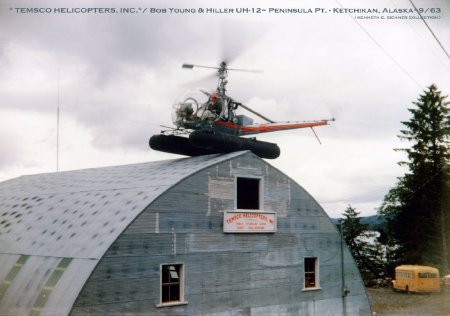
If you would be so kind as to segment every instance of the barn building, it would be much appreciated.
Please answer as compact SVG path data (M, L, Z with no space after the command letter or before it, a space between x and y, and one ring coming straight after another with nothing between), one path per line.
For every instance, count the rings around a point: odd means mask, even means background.
M25 176L0 183L0 315L290 315L371 315L370 306L357 268L348 250L342 247L339 233L319 204L300 186L287 176L249 151L219 155L202 156L129 165Z

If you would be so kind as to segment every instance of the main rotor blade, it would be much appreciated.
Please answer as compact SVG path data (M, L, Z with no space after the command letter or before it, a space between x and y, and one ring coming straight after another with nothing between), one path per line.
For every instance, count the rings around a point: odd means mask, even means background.
M189 69L193 69L194 67L201 68L217 69L221 69L218 67L206 66L200 65L188 64L184 64L183 63L182 68Z
M275 123L275 121L271 120L268 118L257 112L246 106L242 104L239 104L239 106L243 107L243 108L252 113L256 115L270 123Z
M242 72L257 73L261 73L265 72L263 70L253 69L239 69L231 68L227 68L227 70L238 71Z
M233 64L241 57L247 53L269 32L272 27L271 24L254 20L250 21L226 19L221 19L219 23L218 47L220 51L220 58L228 64Z
M221 68L219 67L209 66L190 64L184 64L183 63L182 68L186 69L201 68L215 69L219 70ZM263 73L263 70L253 69L248 69L230 68L226 68L227 72L228 70L244 72L257 73Z

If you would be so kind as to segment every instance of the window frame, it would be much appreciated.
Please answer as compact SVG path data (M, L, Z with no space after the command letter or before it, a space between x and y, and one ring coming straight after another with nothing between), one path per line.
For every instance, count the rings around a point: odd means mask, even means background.
M304 257L303 264L303 287L302 291L320 290L321 289L320 284L320 277L319 262L319 258L317 257ZM311 260L309 259L314 259L314 286L307 286L307 276L306 278L307 273L311 273L306 271L306 260Z
M185 301L184 293L185 285L185 267L184 263L178 263L168 263L160 264L160 279L159 292L160 290L159 303L155 306L159 307L163 307L181 305L186 305L188 302ZM168 286L169 283L163 283L163 266L179 266L178 279L179 277L179 300L175 301L169 301L163 302L163 286Z
M263 187L264 189L264 182L263 184L264 178L260 176L247 175L238 174L234 176L235 187L234 192L235 190L234 209L236 210L255 211L259 211L263 210L264 196L264 192ZM238 208L238 179L240 178L258 180L258 209Z

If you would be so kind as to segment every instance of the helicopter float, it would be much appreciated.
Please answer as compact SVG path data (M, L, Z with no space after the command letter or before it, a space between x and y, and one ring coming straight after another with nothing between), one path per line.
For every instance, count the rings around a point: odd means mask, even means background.
M219 67L215 67L187 64L183 64L182 68L191 69L195 67L216 69L219 80L216 90L211 93L200 89L197 96L187 96L173 106L172 120L177 128L171 128L151 137L148 143L152 149L164 152L190 156L195 156L222 153L227 153L244 150L250 150L261 158L276 159L280 154L280 149L277 144L258 140L254 138L246 138L242 136L293 129L306 128L311 128L315 134L313 127L327 125L335 119L328 119L313 121L298 121L276 122L255 111L247 106L234 100L226 94L227 76L229 70L256 72L251 70L235 69L228 68L226 62L222 62ZM237 115L235 110L241 107L268 122L263 124L254 124L252 119L245 115ZM186 138L180 135L189 135Z

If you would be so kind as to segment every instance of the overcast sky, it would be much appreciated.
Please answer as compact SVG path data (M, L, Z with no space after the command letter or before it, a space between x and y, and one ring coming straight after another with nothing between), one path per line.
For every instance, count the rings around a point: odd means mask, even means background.
M415 13L383 13L383 9L412 9L410 0L227 1L59 1L0 1L0 181L28 174L56 171L56 111L60 107L59 154L59 171L133 163L180 157L151 150L148 146L148 137L161 131L159 124L171 126L171 108L177 97L192 88L215 89L214 71L203 69L181 70L182 62L215 66L225 59L232 68L263 69L262 75L230 71L228 90L230 96L277 121L337 118L330 126L315 128L323 144L318 143L310 129L260 135L259 139L279 143L282 156L268 162L287 174L312 194L330 216L339 217L349 203L365 216L375 214L385 195L405 171L396 164L405 157L392 149L408 145L397 140L403 121L410 119L408 109L427 86L435 82L445 95L450 92L450 62L435 38ZM450 2L445 0L413 0L417 7L426 9L427 23L449 53L450 49ZM114 8L117 13L54 13L54 8L66 8L67 12L76 8ZM277 13L269 8L311 9L314 13ZM380 13L342 13L336 9L378 9ZM225 9L253 8L255 13L224 13ZM143 9L134 14L119 13L121 7ZM40 8L52 13L28 13L27 8ZM221 9L222 13L198 12L209 8ZM183 13L171 13L169 8L190 9ZM165 13L150 13L152 8L165 9Z

